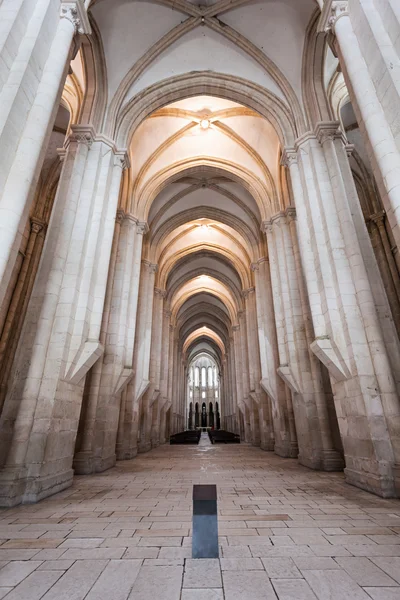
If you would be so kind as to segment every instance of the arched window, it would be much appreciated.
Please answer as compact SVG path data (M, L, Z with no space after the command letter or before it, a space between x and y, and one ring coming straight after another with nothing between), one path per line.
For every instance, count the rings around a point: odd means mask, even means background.
M215 390L215 398L218 398L218 390Z
M206 368L204 367L202 367L201 372L201 383L202 387L206 387Z
M195 370L194 379L195 383L195 387L199 387L199 367L196 367Z
M193 368L194 367L190 368L189 373L189 385L192 386L193 386L193 374L194 376L193 372Z
M213 370L211 366L209 367L208 368L208 387L211 388L213 387Z
M217 371L216 367L213 368L214 382L214 387L217 387L218 384Z

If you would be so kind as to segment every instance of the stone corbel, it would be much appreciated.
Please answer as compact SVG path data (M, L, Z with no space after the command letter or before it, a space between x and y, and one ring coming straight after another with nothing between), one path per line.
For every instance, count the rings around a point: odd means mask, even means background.
M134 375L134 371L132 367L126 366L119 375L117 380L114 386L113 392L114 396L120 394L132 379Z
M310 348L317 357L326 367L333 378L337 381L344 381L352 377L350 369L335 342L328 336L324 336L316 339L310 346Z
M282 365L277 369L277 373L286 384L294 393L301 394L301 389L299 384L289 364L285 364L287 365Z
M268 396L269 397L274 401L275 401L275 395L272 390L270 380L267 378L263 378L260 382L260 384L262 388Z
M83 0L67 1L63 0L61 4L60 13L61 18L65 18L69 20L73 25L76 33L83 35L89 35L92 33L90 24L87 12Z
M253 401L256 404L257 408L260 404L260 402L259 393L258 395L255 391L251 391L250 394L250 396Z
M151 408L160 395L160 390L158 389L154 389L151 395L150 401L149 403L149 407Z
M143 380L143 378L136 393L135 398L135 402L139 402L140 400L147 390L150 384L150 381L148 380Z
M80 383L90 369L104 353L104 346L97 340L87 340L81 347L76 354L74 359L71 364L66 373L65 380L72 384L76 385Z

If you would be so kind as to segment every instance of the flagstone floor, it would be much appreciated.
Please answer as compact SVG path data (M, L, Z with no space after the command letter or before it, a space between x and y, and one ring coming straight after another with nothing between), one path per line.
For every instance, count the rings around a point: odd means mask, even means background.
M283 459L247 445L211 446L205 438L199 446L163 446L133 460L119 463L116 468L98 475L76 477L73 487L39 503L0 511L0 599L14 600L191 600L400 600L400 500L384 500L345 484L343 475L314 472L298 465L296 460ZM191 560L191 497L193 483L217 483L218 489L220 560Z

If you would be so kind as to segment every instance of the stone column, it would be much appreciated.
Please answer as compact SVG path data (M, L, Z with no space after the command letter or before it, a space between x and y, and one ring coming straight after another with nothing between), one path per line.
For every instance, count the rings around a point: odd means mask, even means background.
M85 7L81 0L61 2L61 13L59 3L43 0L27 3L18 11L20 0L11 4L8 0L0 6L0 21L2 25L3 46L0 46L0 68L4 83L0 92L0 153L2 160L0 175L0 306L4 298L19 248L46 150L46 141L49 137L60 99L70 57L71 43L75 33L91 33Z
M161 353L160 387L160 445L167 442L165 433L166 429L166 413L170 406L170 397L168 394L169 381L170 373L169 368L170 352L171 342L170 344L171 330L170 321L172 313L168 310L164 309L163 314L162 340ZM194 423L194 415L193 417L193 425Z
M290 436L285 385L282 379L278 376L279 360L273 298L269 264L267 259L262 259L256 263L253 263L251 267L255 274L258 333L261 362L261 385L272 405L272 421L274 433L274 449L277 454L284 457L292 456L294 447L291 442ZM272 441L272 434L268 436Z
M102 471L115 464L117 431L121 425L125 434L119 433L118 457L129 455L133 407L132 402L126 403L127 395L120 396L133 376L133 352L136 328L140 270L143 238L148 226L131 215L118 210L117 221L117 233L115 256L111 263L108 285L109 289L109 297L103 319L102 342L105 348L104 354L94 367L86 386L87 398L87 406L84 419L81 425L83 432L83 444L74 460L75 473L86 473ZM120 418L121 412L123 416L122 422Z
M381 279L376 279L378 289L373 292L364 261L370 258L353 200L357 193L350 187L355 184L345 171L347 158L341 137L332 125L320 124L315 131L300 138L296 145L297 152L287 152L298 219L298 235L316 339L310 348L327 368L330 374L338 420L346 458L346 478L350 483L384 496L394 496L396 486L396 468L399 442L396 430L400 415L393 367L385 344L391 324L376 312L382 299L380 293ZM398 357L395 340L391 339L391 353Z
M7 457L6 467L1 474L1 501L6 504L37 500L70 485L72 481L72 461L86 373L103 353L100 335L116 212L125 153L118 152L112 142L103 136L97 136L91 127L75 127L66 144L66 153L47 237L14 366L14 384L6 400L1 422L2 440L5 445L0 454Z
M342 457L333 449L333 439L331 434L328 409L321 376L316 366L317 360L308 347L315 339L308 331L311 315L302 295L302 275L300 265L296 263L296 254L295 249L297 242L295 229L291 227L290 222L294 225L295 209L289 208L286 212L275 215L265 227L266 231L271 268L272 285L275 313L278 317L277 325L280 365L278 372L289 388L292 394L299 448L299 461L308 467L327 470L340 470L344 467Z
M135 403L141 403L141 409L144 419L144 430L141 429L141 436L139 447L139 452L144 452L150 450L151 446L150 434L151 430L151 406L150 399L147 393L150 385L150 361L154 292L155 274L157 270L158 266L143 259L140 283L138 317L138 326L135 343L134 352L134 385Z
M21 267L18 274L17 281L11 297L11 301L8 307L4 324L2 328L0 339L0 414L1 414L8 388L9 378L21 330L22 330L27 308L44 242L46 228L43 222L31 217L31 228L27 246L25 250Z
M377 10L376 4L370 0L330 0L325 3L319 27L321 31L331 31L336 34L337 42L336 46L345 78L357 116L358 122L369 152L384 206L398 247L400 247L400 144L397 131L398 107L400 96L400 89L398 81L399 56L389 32L397 29L397 37L400 31L399 18L397 3L390 2L392 11L384 9L382 4Z

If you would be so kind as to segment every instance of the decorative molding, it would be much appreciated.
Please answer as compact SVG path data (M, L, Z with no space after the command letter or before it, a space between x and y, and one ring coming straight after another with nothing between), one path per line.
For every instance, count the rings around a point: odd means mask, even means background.
M77 0L73 1L62 1L60 11L60 17L69 20L72 24L76 33L83 35L85 34L89 35L92 33L90 24L86 9L83 0Z
M237 325L233 325L232 327L232 331L235 332L239 331L240 330L240 326L238 323Z

